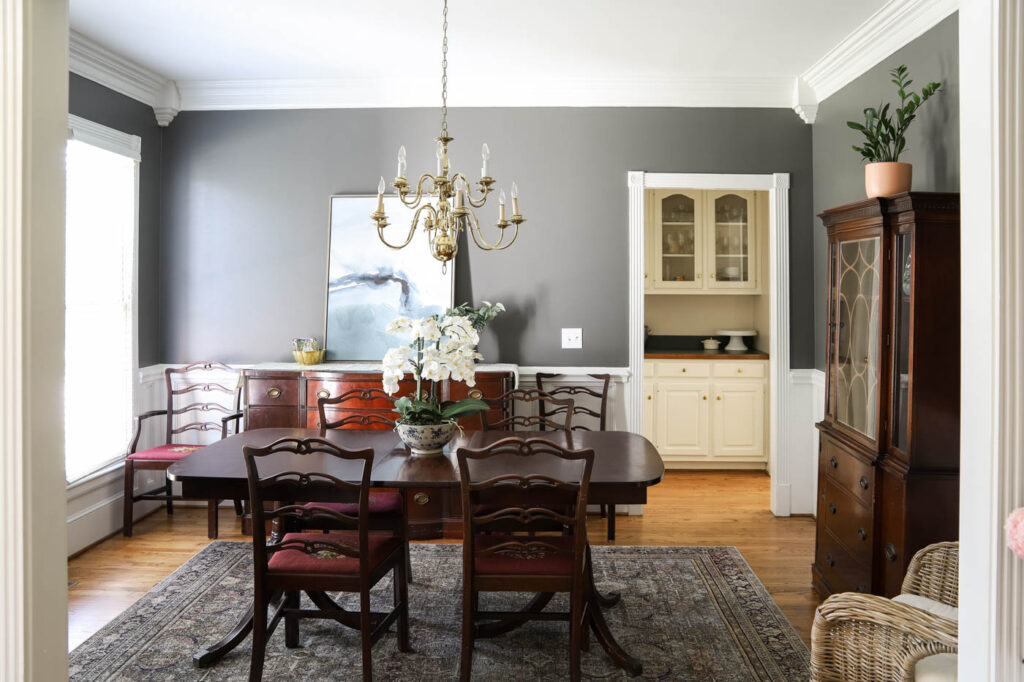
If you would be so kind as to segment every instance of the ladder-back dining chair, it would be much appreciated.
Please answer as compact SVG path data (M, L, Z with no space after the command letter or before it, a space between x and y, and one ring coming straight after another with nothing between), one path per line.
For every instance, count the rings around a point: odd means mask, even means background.
M410 652L405 549L407 541L403 535L369 529L369 499L373 449L348 451L320 438L304 439L282 439L264 448L243 447L255 529L265 528L268 521L276 521L285 532L280 537L272 536L267 542L259 532L253 536L254 577L252 646L249 681L261 680L267 642L282 618L285 622L285 643L288 648L299 647L299 618L330 618L361 632L362 680L372 680L372 646L397 619L398 650ZM388 613L371 612L370 590L390 572L393 577L393 607ZM359 612L343 609L326 593L330 592L359 593ZM333 529L328 532L286 532L291 528L305 529L312 524L324 524ZM304 590L318 609L301 609L299 594ZM338 501L355 506L352 513L342 512L326 503ZM309 466L295 466L296 455L311 462ZM283 467L273 461L275 457L291 462ZM278 503L277 508L265 510L266 502ZM275 607L268 623L268 607ZM261 475L262 459L267 465ZM295 500L310 502L296 505Z
M572 430L606 430L611 374L589 374L588 376L601 382L601 389L583 385L559 384L558 380L565 375L537 372L536 377L536 385L539 390L553 397L569 397L574 400ZM613 542L615 538L616 506L602 504L599 508L601 518L607 518L607 539ZM538 408L541 416L555 418L567 410L562 406L550 406L542 399ZM589 420L579 420L580 416L589 417ZM590 407L587 402L595 406Z
M483 399L491 408L500 407L506 416L493 422L488 415L489 409L480 413L481 425L482 430L513 430L517 429L536 430L571 430L574 404L573 400L552 397L537 389L514 389L492 399ZM517 406L547 402L560 412L561 421L551 415L518 413Z
M123 536L130 537L133 531L134 503L141 500L165 501L167 514L173 514L173 501L186 498L174 495L171 481L164 475L164 481L157 487L141 493L135 493L135 473L144 470L166 470L177 461L204 447L205 443L190 442L209 432L219 433L221 438L227 437L229 423L233 421L236 434L239 428L241 391L238 372L226 364L213 361L205 361L165 370L166 408L143 413L135 417L134 434L125 457L123 521ZM163 415L165 419L165 444L137 452L144 420ZM218 533L218 500L208 500L208 538L216 538ZM241 500L234 500L236 515L242 515ZM233 379L225 382L225 373Z
M323 397L318 399L319 431L321 437L332 429L392 430L395 426L395 420L390 417L393 412L388 411L381 413L382 408L388 410L393 409L395 399L381 389L371 388L350 390L335 397ZM408 518L404 495L400 492L372 490L369 495L369 515L371 527L376 530L390 530L401 533L408 539ZM343 513L355 513L355 503L328 503L325 505ZM408 580L412 582L411 560L408 542L405 543Z
M480 449L459 448L456 453L459 466L464 529L463 550L463 611L460 675L462 682L470 681L474 640L506 632L528 619L569 621L569 658L570 680L580 680L580 653L586 647L590 605L589 556L586 530L586 503L594 456L594 450L569 450L543 439L506 438ZM569 593L568 612L528 611L513 612L480 610L480 592L500 592Z

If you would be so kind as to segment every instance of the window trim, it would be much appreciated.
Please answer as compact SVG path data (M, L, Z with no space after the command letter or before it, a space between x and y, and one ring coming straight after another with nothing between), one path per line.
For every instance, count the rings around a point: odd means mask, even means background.
M132 251L131 310L132 356L131 360L132 390L130 401L133 416L139 413L138 377L139 365L138 341L139 337L138 310L140 187L141 137L120 131L72 114L68 114L67 140L79 141L126 157L134 161L133 247ZM73 479L67 479L67 469L65 463L65 483L70 488L102 473L113 465L124 461L127 452L122 452L98 463L86 472L78 475Z

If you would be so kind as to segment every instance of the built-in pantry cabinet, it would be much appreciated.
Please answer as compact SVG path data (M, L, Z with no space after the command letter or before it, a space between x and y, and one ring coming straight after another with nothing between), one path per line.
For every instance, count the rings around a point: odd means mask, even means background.
M760 292L757 212L754 192L739 190L658 189L649 191L648 212L645 235L645 289L647 293L684 294L753 294Z
M645 434L655 445L668 466L703 468L763 468L768 460L765 445L767 360L646 360L644 366L644 416Z

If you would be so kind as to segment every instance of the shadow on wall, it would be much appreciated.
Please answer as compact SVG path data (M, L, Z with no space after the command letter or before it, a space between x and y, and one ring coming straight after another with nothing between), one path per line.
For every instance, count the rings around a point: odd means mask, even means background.
M506 307L506 311L494 319L491 323L488 331L496 339L498 350L495 358L500 362L517 362L521 355L521 345L524 333L533 318L536 311L536 300L533 296L523 300L510 300L502 301ZM543 290L539 294L543 297Z
M951 191L956 191L959 185L959 179L954 173L954 164L949 163L951 151L945 143L946 135L954 119L954 114L958 109L958 93L945 87L929 102L934 108L921 118L923 136L929 147L935 188L947 188ZM946 85L950 80L944 74L954 73L959 66L955 63L951 63L950 55L941 55L939 73L944 75L942 80Z

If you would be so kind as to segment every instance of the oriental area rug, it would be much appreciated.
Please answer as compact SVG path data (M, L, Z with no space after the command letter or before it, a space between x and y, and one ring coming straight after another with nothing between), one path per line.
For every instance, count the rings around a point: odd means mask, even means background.
M622 602L604 612L612 633L629 653L644 663L642 679L739 681L766 680L789 682L808 679L809 651L735 547L594 547L594 576L601 592L621 592ZM226 635L252 600L252 551L248 543L219 541L208 546L70 654L70 678L75 681L140 680L247 680L250 651L248 639L209 669L194 669L191 654ZM373 671L375 680L428 681L457 679L460 648L462 545L416 545L412 545L413 583L409 586L411 653L398 653L393 627L373 649ZM568 680L568 624L535 620L510 633L477 641L473 659L473 680ZM358 633L331 620L301 620L301 647L286 649L282 624L268 643L264 680L359 680L361 673ZM623 680L632 678L614 665L592 637L590 649L581 655L584 680ZM484 594L480 606L489 609L514 609L526 603L530 595ZM390 577L374 588L374 611L391 606ZM347 607L358 607L356 595L341 595L336 599ZM548 608L562 610L567 606L556 597Z

